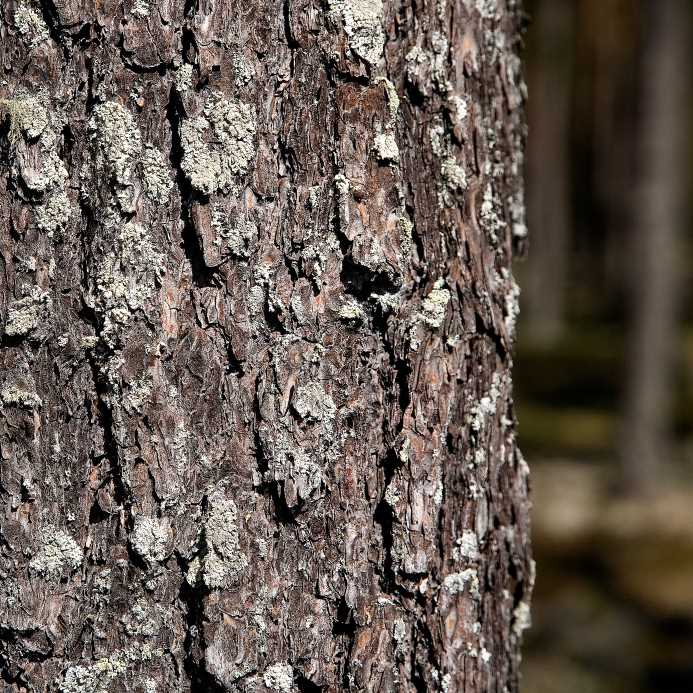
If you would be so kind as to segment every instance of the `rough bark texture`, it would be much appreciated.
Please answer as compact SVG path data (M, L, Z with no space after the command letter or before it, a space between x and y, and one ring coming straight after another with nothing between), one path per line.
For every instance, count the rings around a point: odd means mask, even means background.
M527 468L516 446L509 371L518 292L510 271L512 246L525 235L522 196L523 89L517 54L521 16L516 1L247 0L100 0L6 1L1 10L3 176L0 192L1 429L0 664L6 691L102 691L514 691L533 575L528 546Z

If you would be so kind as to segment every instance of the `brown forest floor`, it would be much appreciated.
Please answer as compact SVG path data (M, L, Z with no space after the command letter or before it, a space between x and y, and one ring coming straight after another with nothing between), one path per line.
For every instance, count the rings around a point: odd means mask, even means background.
M644 497L635 499L619 496L618 436L624 376L623 338L618 330L593 329L574 330L559 343L546 350L521 342L516 360L516 386L521 445L532 470L533 508L533 540L537 570L532 629L526 634L523 693L690 693L693 689L693 451L693 334L682 339L680 371L675 393L674 460L662 460L659 484Z

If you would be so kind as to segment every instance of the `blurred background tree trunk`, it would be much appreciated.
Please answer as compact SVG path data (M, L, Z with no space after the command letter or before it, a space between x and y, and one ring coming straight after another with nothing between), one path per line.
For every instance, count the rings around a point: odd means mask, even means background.
M689 106L691 21L689 4L678 0L654 0L643 5L643 43L639 134L637 138L637 182L634 192L637 202L634 211L633 250L630 270L632 327L628 344L630 352L622 450L624 484L633 491L640 492L650 489L657 476L665 473L671 460L672 407L674 399L672 391L677 339L677 317L681 284L680 259L687 216L685 204L689 152L687 147Z
M574 6L573 0L541 0L533 4L533 41L528 68L528 79L531 98L528 104L528 120L533 143L528 155L528 214L532 236L532 249L525 274L525 313L524 324L530 339L538 344L550 344L560 336L564 326L567 265L571 239L572 207L571 194L571 106L573 94L572 82Z
M523 203L524 88L518 55L522 18L518 2L249 1L245 2L23 2L3 2L0 18L2 147L0 307L3 329L0 357L0 669L5 691L395 691L518 691L521 631L528 625L533 571L528 538L527 468L516 445L511 373L518 290L511 273L513 247L526 233Z

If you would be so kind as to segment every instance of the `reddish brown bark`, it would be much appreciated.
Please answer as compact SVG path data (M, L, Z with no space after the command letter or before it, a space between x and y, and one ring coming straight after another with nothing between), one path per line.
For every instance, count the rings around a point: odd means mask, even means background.
M522 199L523 89L517 55L520 12L516 2L384 3L373 0L273 3L46 0L3 4L0 43L5 80L0 87L4 149L0 290L3 322L1 440L0 666L7 691L517 690L520 639L532 583L527 520L527 471L515 443L510 372L517 292L510 270L513 239L524 234Z

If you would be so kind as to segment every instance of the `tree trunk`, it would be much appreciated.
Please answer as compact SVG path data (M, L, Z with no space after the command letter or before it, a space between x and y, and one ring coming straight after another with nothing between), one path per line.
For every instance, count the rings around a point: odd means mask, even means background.
M6 691L515 691L533 573L528 544L527 468L516 446L510 372L518 290L510 272L512 246L525 232L522 201L523 88L517 55L521 17L517 0L396 3L360 0L257 2L116 0L12 0L3 4L0 43L3 165L0 294L4 329L0 389L2 528L0 663Z
M642 76L642 119L639 139L638 203L634 232L635 257L631 271L632 311L630 367L626 399L622 455L624 487L639 494L648 491L670 461L673 398L671 390L676 354L678 304L681 285L677 262L686 221L685 202L687 186L687 133L690 125L688 103L688 69L690 65L690 14L688 5L677 0L659 0L646 3L646 30Z
M571 116L573 53L571 36L575 11L573 0L542 0L534 3L534 49L529 70L529 84L532 95L528 117L532 140L528 153L528 204L530 225L533 230L533 249L526 273L526 329L533 342L544 345L554 343L564 332L566 279L571 238Z

